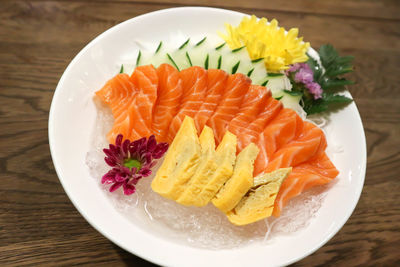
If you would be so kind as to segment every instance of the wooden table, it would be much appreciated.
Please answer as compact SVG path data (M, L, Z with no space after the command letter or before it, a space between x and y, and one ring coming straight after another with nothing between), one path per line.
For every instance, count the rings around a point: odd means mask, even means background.
M222 0L210 0L106 1L37 1L1 0L0 5L0 207L0 266L48 265L113 265L151 266L153 265L121 249L109 241L89 225L71 204L56 175L50 155L47 132L48 114L52 97L59 78L73 57L92 39L107 29L123 21L141 14L161 9L186 5L200 5L222 7L279 20L283 27L300 27L300 34L315 47L328 42L333 43L340 53L355 55L356 72L348 77L358 82L351 89L364 123L368 147L368 167L363 193L356 209L350 219L337 235L318 251L296 264L300 266L321 265L329 264L342 266L371 265L394 265L400 262L400 76L400 6L399 1L347 0L302 1Z

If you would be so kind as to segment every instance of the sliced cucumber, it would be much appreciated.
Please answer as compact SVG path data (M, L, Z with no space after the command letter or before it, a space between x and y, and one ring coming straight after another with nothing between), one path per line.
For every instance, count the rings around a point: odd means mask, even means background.
M189 38L176 48L168 47L165 42L160 42L155 51L140 51L140 58L138 55L137 65L153 64L156 67L163 63L168 63L175 66L177 69L182 70L192 66L200 66L207 69L222 69L229 73L241 73L250 77L254 83L260 85L265 84L268 79L264 64L262 59L254 61L251 60L245 47L241 47L237 49L231 50L224 42L216 47L208 42L206 37L196 42L192 42Z
M289 90L289 92L292 88L292 86L289 79L284 75L282 76L269 76L267 77L269 81L268 82L268 86L267 86L271 91L272 94L275 98L281 95L283 90Z

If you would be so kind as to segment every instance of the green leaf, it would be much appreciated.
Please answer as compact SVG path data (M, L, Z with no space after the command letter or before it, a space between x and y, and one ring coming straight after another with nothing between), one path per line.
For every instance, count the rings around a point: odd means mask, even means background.
M196 47L200 45L205 41L207 37L205 37L201 40L195 45Z
M277 100L279 100L283 98L283 96L280 96L275 98Z
M349 67L340 67L328 69L325 74L327 76L332 78L341 75L354 71L353 70L351 66Z
M321 77L322 71L322 70L320 66L317 61L310 56L307 62L307 63L310 67L312 70L314 74L314 79L315 81L319 81Z
M343 64L350 63L354 60L354 56L345 56L341 57L338 57L336 61L339 64Z
M319 113L326 111L330 109L332 110L338 108L339 108L353 101L352 99L348 98L345 96L339 95L335 95L331 93L324 93L322 99L320 99L316 100L307 98L303 98L304 105L304 109L308 115Z
M189 43L190 39L189 37L179 48L180 51L182 49Z
M268 73L267 76L270 77L279 77L285 75L282 73Z
M119 73L123 73L124 71L124 67L122 63Z
M305 106L304 109L308 116L309 115L323 112L328 110L328 105L326 103L322 102L307 106Z
M328 79L324 81L320 84L321 86L324 90L330 89L334 89L336 88L341 89L344 87L342 86L354 84L354 82L349 80L347 80L344 78L336 78L334 79Z
M334 49L332 45L328 44L324 44L326 45L322 45L319 50L319 55L323 66L326 67L333 62L338 58L338 54L336 50Z
M220 69L221 68L222 60L222 55L220 55L218 59L218 64L217 69Z
M323 97L324 102L328 104L346 104L352 102L353 100L345 96L336 94L337 95L331 94L324 94Z
M287 94L288 94L292 96L299 96L303 95L303 93L298 91L291 91L284 89L286 90L282 90Z

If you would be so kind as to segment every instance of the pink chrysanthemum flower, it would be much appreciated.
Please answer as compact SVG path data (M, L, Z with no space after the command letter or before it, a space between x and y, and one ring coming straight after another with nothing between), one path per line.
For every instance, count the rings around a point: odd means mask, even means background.
M103 149L104 153L106 154L105 161L112 169L105 174L102 178L102 184L112 184L109 190L111 193L122 186L125 195L133 194L136 190L135 186L141 178L149 176L152 173L151 168L158 163L154 160L161 158L168 149L168 143L157 143L154 134L147 139L145 137L132 142L127 139L122 142L123 138L121 134L116 137L115 145L110 144L108 149Z

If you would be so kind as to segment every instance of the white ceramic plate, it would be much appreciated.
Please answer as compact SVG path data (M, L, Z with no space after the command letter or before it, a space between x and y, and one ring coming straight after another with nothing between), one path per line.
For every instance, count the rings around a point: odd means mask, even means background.
M92 131L96 118L96 108L92 101L93 93L97 90L109 79L115 75L117 65L138 52L135 40L153 40L157 42L168 38L171 30L178 30L187 35L214 36L217 30L222 30L225 22L237 24L245 14L221 9L189 7L162 10L137 17L120 24L108 30L93 40L73 59L60 80L53 98L49 120L49 136L51 153L58 176L67 194L75 206L88 222L101 233L120 247L152 262L165 266L247 266L284 265L292 263L312 253L326 243L345 223L355 208L362 190L366 166L366 148L364 131L358 111L354 102L339 112L331 114L332 132L327 136L329 145L339 145L345 148L343 153L337 154L331 158L341 173L336 184L329 191L312 224L298 233L280 238L270 245L256 243L235 249L226 249L215 251L183 245L154 234L146 225L135 225L120 214L112 205L94 179L90 177L89 170L85 163L85 157L90 148Z

